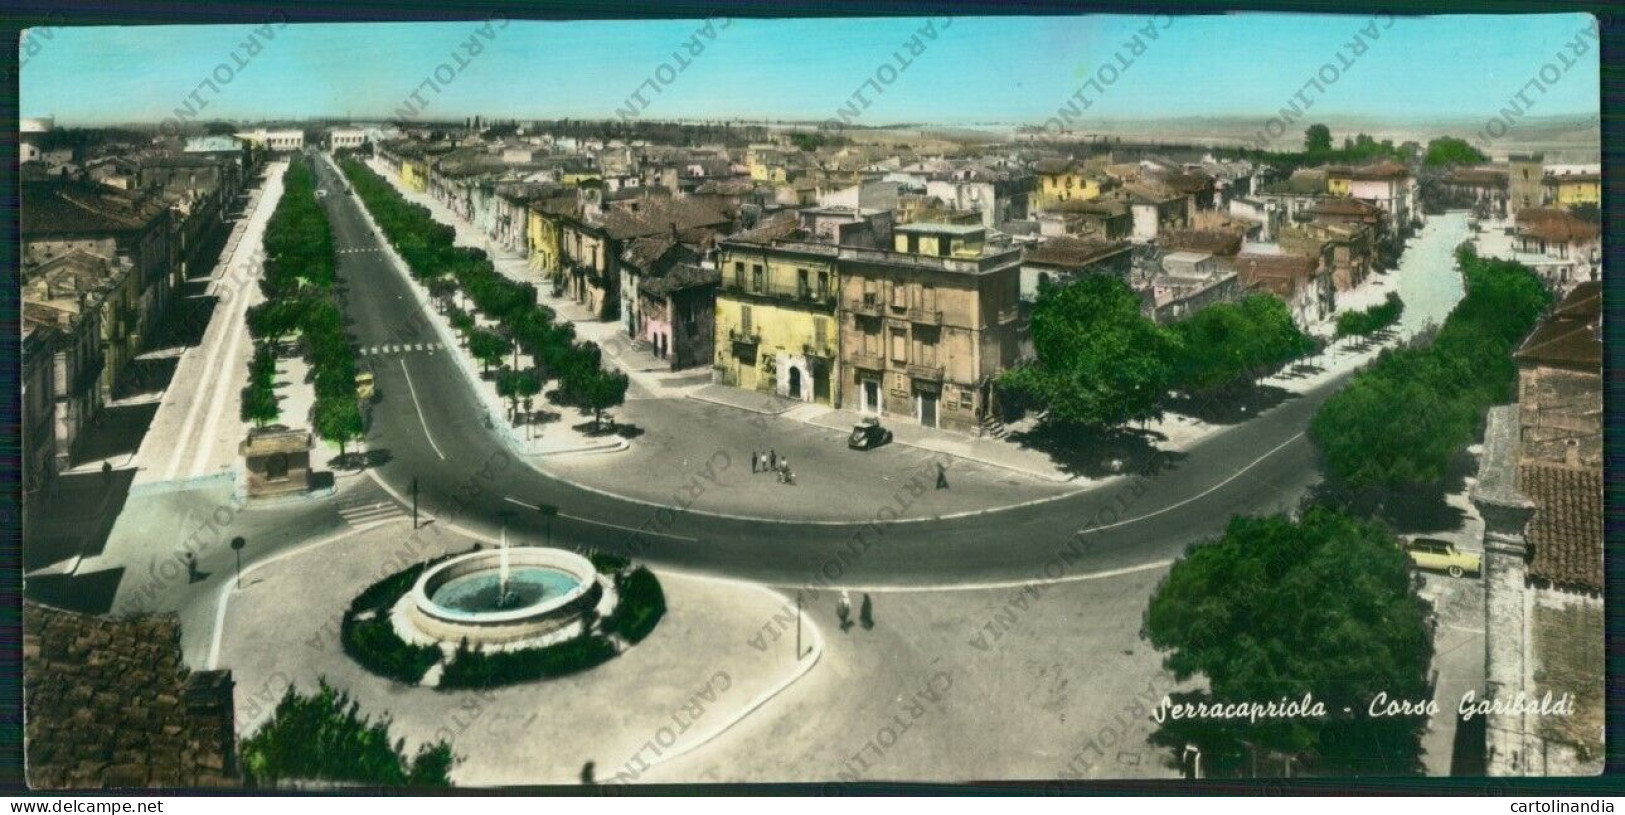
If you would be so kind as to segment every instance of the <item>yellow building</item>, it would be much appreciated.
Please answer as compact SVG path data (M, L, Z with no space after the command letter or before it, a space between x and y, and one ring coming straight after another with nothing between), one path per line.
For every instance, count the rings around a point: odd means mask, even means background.
M428 169L426 162L413 159L403 159L400 166L400 179L403 185L416 192L421 193L427 191Z
M1350 168L1341 166L1327 166L1326 170L1327 190L1329 195L1345 197L1350 196L1352 192L1352 186L1353 172Z
M715 304L716 351L713 381L784 398L836 406L839 402L837 295L839 290L836 246L781 239L774 234L790 234L774 225L723 242L717 252L721 281Z
M1601 177L1599 173L1577 172L1573 173L1548 175L1543 180L1543 184L1547 187L1549 200L1556 205L1568 208L1584 204L1601 205Z
M542 204L532 204L527 210L527 242L530 247L528 261L529 269L542 272L542 278L553 278L560 270L560 232L558 215L544 210Z
M1086 201L1098 198L1104 190L1100 176L1088 170L1085 162L1069 159L1044 159L1035 163L1034 170L1037 177L1037 188L1034 194L1035 208L1039 210L1047 209L1063 201Z

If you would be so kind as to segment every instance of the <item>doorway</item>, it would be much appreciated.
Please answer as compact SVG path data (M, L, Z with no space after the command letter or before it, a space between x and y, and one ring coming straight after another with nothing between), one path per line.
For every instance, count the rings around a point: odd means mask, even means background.
M880 388L878 380L866 379L861 384L860 412L879 415L880 411Z
M917 400L918 420L923 427L937 428L938 402L939 394L932 392L917 392Z
M800 368L791 366L789 376L789 396L794 399L802 399L802 377Z

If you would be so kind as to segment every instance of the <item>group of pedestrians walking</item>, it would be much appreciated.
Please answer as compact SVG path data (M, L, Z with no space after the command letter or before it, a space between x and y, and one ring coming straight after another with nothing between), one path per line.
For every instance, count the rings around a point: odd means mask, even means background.
M771 449L765 452L752 451L750 455L753 473L775 473L781 484L795 485L794 474L789 464L788 457L780 457L775 450Z

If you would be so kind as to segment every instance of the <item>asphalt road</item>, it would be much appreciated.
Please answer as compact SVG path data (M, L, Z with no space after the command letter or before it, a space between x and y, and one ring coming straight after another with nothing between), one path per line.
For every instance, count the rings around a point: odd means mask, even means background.
M382 398L373 408L368 448L389 453L374 473L404 496L416 477L424 510L439 516L456 515L460 525L494 532L506 515L511 533L540 540L549 522L527 506L554 505L560 514L551 521L553 542L625 553L656 565L785 585L914 586L973 584L1086 574L1140 566L1177 557L1190 544L1220 532L1230 515L1275 512L1295 505L1302 491L1321 477L1304 430L1317 407L1344 379L1281 403L1258 418L1212 436L1154 475L1041 503L961 517L867 525L752 521L664 509L591 491L526 466L483 422L483 406L450 353L369 356ZM357 198L345 194L335 169L317 162L333 227L352 331L359 345L438 342L438 336L368 225ZM698 464L686 470L626 472L626 478L670 481L673 495L703 482ZM877 489L869 517L884 518L885 507L909 498L906 486L891 494ZM1084 525L1093 527L1076 542L1071 539ZM863 532L867 546L854 542Z

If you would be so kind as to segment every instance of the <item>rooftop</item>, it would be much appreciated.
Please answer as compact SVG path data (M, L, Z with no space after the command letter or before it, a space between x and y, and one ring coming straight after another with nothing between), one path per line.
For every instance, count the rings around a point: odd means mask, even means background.
M1600 332L1600 321L1602 288L1600 282L1587 282L1579 285L1565 298L1556 310L1541 321L1515 354L1516 360L1521 363L1554 365L1600 371L1602 364L1602 342Z
M1526 531L1526 540L1532 549L1528 576L1561 587L1601 593L1603 586L1603 486L1601 470L1542 463L1524 463L1519 469L1520 489L1536 506Z

